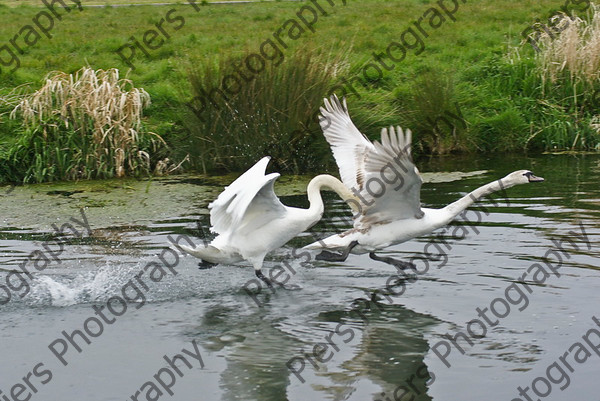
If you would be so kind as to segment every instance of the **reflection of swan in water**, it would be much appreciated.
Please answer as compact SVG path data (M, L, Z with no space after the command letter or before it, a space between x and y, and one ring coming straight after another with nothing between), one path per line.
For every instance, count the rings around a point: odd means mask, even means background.
M350 118L345 101L343 105L334 94L329 101L325 98L325 107L321 109L321 126L338 165L342 182L360 198L359 213L354 214L354 228L307 245L305 249L331 249L344 251L339 255L325 250L316 258L334 261L344 261L350 252L357 254L368 253L371 258L405 268L408 264L389 258L379 257L373 252L428 233L449 223L469 206L482 197L516 185L544 181L527 170L516 171L501 179L483 186L441 209L421 208L420 195L422 180L411 156L411 130L403 131L400 127L381 130L381 143L369 141L356 127Z
M332 399L337 400L372 399L378 401L404 400L431 401L427 393L428 385L432 382L424 359L429 350L428 341L423 338L428 329L439 322L435 317L418 313L399 305L390 304L388 296L378 297L377 290L371 294L371 299L361 298L356 299L350 304L351 310L337 310L321 312L316 319L322 332L320 341L328 348L320 357L331 360L316 369L307 359L302 373L307 382L301 389L309 392L309 383L315 375L318 383L328 382L320 387L312 386L321 393L305 394L294 399ZM374 385L379 387L383 393L363 394L365 388L372 390ZM302 347L307 353L312 354L313 344L309 344ZM303 355L298 350L294 355ZM291 380L300 380L292 375ZM328 393L325 398L322 392Z
M429 351L428 341L424 338L424 334L439 321L431 316L418 313L399 305L388 305L386 300L380 299L382 312L370 302L371 312L365 312L366 317L370 320L364 326L360 343L354 347L357 351L351 359L343 364L349 379L356 376L356 372L361 372L364 379L379 386L381 391L368 398L376 401L408 400L419 401L431 401L431 397L427 393L429 386L435 379L428 370L428 366L424 362L425 357ZM352 381L351 386L357 388L361 386L360 382Z
M400 305L390 305L383 299L381 312L371 302L373 312L364 311L369 323L352 310L332 310L305 314L310 297L298 299L298 292L288 292L267 308L241 308L237 303L222 299L205 310L203 318L196 323L189 336L205 338L205 347L226 361L226 366L219 376L224 400L255 400L266 401L322 399L339 400L372 399L384 401L394 400L394 390L400 400L407 400L430 401L426 393L427 368L423 361L429 347L422 335L438 322L435 318L414 312ZM307 382L303 383L285 366L290 358L312 352L317 343L327 344L327 335L342 323L342 330L353 330L353 339L345 344L350 334L329 336L331 341L340 349L327 363L319 363L318 370L307 360L302 374ZM397 388L410 386L417 389L401 398L404 390ZM291 300L296 300L297 306L279 308L281 304L289 305ZM376 394L364 394L364 389L377 390Z
M320 191L324 186L331 189L346 200L355 198L350 191L335 177L328 175L320 175L313 178L308 185L307 193L310 204L308 209L295 208L283 205L275 194L273 188L275 180L279 177L279 173L264 174L270 158L264 157L227 187L209 207L210 213L211 231L219 234L209 245L192 248L187 246L174 244L177 248L202 260L205 266L222 263L231 264L247 260L254 266L256 276L270 286L271 282L261 272L263 261L267 253L282 246L297 235L314 225L322 216L324 207Z

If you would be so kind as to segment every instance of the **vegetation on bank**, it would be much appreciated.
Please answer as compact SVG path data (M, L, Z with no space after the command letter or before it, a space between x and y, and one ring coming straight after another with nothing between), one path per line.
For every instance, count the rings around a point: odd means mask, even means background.
M462 4L451 19L422 39L423 51L413 50L393 69L382 69L381 77L364 75L365 66L410 29L417 32L413 22L434 4L417 0L398 2L370 0L340 4L314 23L314 32L297 30L298 39L277 47L273 33L290 19L296 19L301 4L284 2L201 7L199 11L188 5L92 9L63 13L50 38L44 37L18 56L20 67L13 72L3 67L0 73L0 181L28 182L147 174L169 168L168 158L176 163L190 157L184 168L205 172L220 170L243 170L267 153L281 172L334 171L334 162L318 126L316 115L324 97L332 92L347 96L350 111L357 126L375 140L382 126L398 123L413 130L416 155L480 152L513 152L559 150L597 150L600 143L600 15L581 3L566 16L555 11L563 5L555 2L501 0ZM74 99L60 102L54 82L74 83L83 64L101 75L100 82L112 74L111 89L123 84L115 96L136 92L129 121L114 117L94 118L107 99L97 99L94 107ZM168 14L181 17L177 29L163 25L169 36L156 50L134 48L129 64L114 51L135 40L142 40L146 30L157 26ZM260 72L231 92L214 93L212 101L205 95L215 88L221 88L224 80L262 48L265 65L251 64ZM26 6L10 8L0 6L0 16L6 23L0 27L0 41L7 41L26 24L39 9ZM553 28L533 22L553 14ZM119 68L122 76L132 62L135 67L122 82L114 75ZM33 107L30 102L37 96L47 100ZM55 69L64 72L51 74L49 82L42 78ZM8 64L6 51L0 57Z
M137 176L150 173L151 155L156 158L165 142L159 136L150 132L145 132L141 122L142 109L149 105L150 97L146 91L134 87L131 81L119 78L118 70L96 71L89 68L84 68L74 74L52 73L46 77L44 85L32 94L24 95L9 116L22 120L24 129L12 146L7 149L3 159L4 174L13 181L32 182ZM164 160L156 160L156 165L159 169L166 164Z

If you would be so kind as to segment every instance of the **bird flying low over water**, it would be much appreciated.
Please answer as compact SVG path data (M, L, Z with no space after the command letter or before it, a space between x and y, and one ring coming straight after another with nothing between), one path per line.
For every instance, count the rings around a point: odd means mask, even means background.
M345 100L341 103L334 94L329 100L325 99L325 107L321 107L320 123L325 137L331 147L343 183L358 199L350 199L349 203L357 211L353 217L353 228L307 245L304 249L326 249L316 258L325 260L344 261L350 253L359 254L368 253L372 259L391 263L404 269L410 265L390 258L379 257L373 252L428 233L449 223L469 206L490 193L517 185L545 181L540 177L536 177L530 170L520 170L510 173L505 177L476 189L462 198L440 209L422 208L420 202L421 178L411 156L411 131L396 127L384 128L381 133L381 142L371 142L356 127L350 118ZM338 255L330 250L342 251Z
M344 200L355 199L354 195L336 178L330 175L318 175L311 180L306 188L310 207L306 209L284 206L274 192L273 184L281 174L277 173L264 174L271 157L264 157L227 187L209 206L210 214L211 231L219 234L209 245L192 247L176 244L172 244L178 249L202 260L201 266L207 267L217 264L232 264L248 260L253 266L256 276L271 287L272 283L263 274L261 270L266 254L282 246L297 235L317 223L323 214L324 208L320 190L325 187L333 190Z

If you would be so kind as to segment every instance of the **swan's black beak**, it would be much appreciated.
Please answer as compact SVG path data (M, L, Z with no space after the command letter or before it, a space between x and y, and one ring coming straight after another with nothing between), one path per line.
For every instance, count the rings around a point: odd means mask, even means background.
M529 175L527 175L529 182L543 182L544 180L544 178L535 176L536 175L531 174Z

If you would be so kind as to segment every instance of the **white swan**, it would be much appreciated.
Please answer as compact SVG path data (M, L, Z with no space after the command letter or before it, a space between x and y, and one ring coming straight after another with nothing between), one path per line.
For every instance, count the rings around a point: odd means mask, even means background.
M193 248L173 243L180 250L201 259L205 265L225 263L230 264L248 260L254 267L256 276L272 287L271 282L261 272L263 261L267 253L282 246L297 235L319 221L324 211L324 207L320 192L322 187L327 187L335 191L345 200L355 199L352 193L335 177L328 175L320 175L313 178L308 185L307 193L310 204L308 209L289 207L283 205L275 194L273 188L274 182L281 175L278 173L264 174L271 157L264 157L227 187L209 206L210 214L211 231L220 234L208 245Z
M411 158L411 130L403 132L400 127L381 130L381 143L369 141L355 126L349 116L345 100L343 106L335 95L329 101L325 98L325 108L321 107L320 123L326 139L330 145L339 169L342 181L358 198L348 202L355 202L354 227L347 231L307 245L304 249L332 249L343 250L341 256L325 250L316 258L330 260L344 260L350 252L357 254L369 253L372 259L388 262L395 261L406 267L407 264L388 258L377 257L374 251L421 236L447 224L474 202L493 192L520 184L544 181L527 170L516 171L501 179L480 187L457 201L441 209L421 208L420 200L421 178Z

